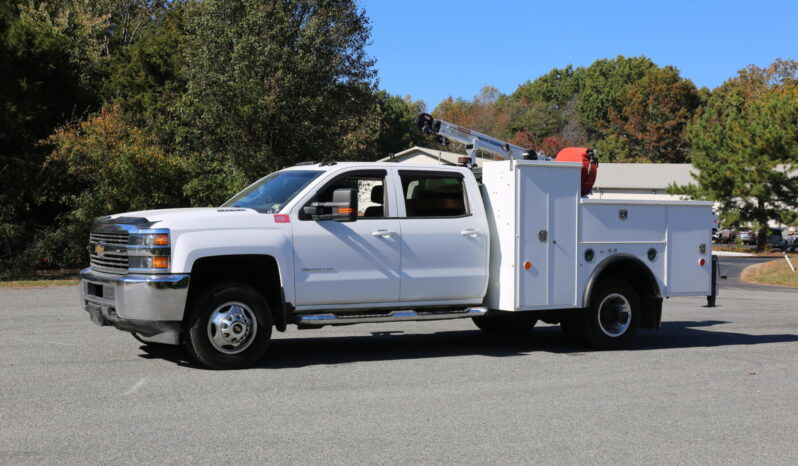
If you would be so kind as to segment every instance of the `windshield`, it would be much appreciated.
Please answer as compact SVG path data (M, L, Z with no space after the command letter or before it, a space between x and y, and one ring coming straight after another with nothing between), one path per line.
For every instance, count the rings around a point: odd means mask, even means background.
M272 173L248 187L221 206L224 207L240 207L254 209L261 213L272 214L277 212L314 179L318 177L324 171L298 170L291 170Z

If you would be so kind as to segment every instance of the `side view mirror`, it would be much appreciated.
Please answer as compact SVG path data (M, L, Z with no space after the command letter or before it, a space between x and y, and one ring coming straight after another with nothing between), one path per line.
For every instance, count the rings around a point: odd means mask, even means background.
M358 210L358 203L357 190L350 188L340 188L333 191L332 202L313 202L308 206L304 207L303 212L308 215L313 220L334 220L340 222L347 222L356 221Z

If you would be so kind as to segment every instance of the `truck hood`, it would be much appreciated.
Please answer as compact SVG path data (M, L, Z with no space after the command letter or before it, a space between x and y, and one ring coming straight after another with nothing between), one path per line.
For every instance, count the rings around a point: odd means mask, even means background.
M214 207L210 208L185 208L139 211L123 213L99 218L96 223L113 224L132 224L144 228L168 228L174 230L193 230L239 228L262 228L268 225L274 225L274 215L268 214L262 214L252 209L244 208L235 208Z

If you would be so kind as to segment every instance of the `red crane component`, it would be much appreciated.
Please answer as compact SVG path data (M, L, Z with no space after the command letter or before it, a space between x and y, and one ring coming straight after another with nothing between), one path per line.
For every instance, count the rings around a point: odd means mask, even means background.
M566 162L582 162L581 183L581 195L585 195L590 192L595 182L598 164L598 160L593 149L582 147L565 147L556 156L555 161Z

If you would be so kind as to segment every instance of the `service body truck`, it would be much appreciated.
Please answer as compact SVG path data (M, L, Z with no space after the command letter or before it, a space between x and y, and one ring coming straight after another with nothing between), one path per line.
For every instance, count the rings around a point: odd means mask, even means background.
M711 251L712 203L596 200L582 196L585 164L517 157L524 149L502 143L498 147L489 137L455 126L457 140L471 138L467 166L415 166L385 162L303 164L277 171L254 183L219 208L191 208L133 212L99 218L92 227L89 246L91 266L81 272L80 301L95 323L114 326L149 344L185 345L192 357L206 367L222 369L250 366L265 353L273 328L283 332L289 324L305 328L358 323L472 318L478 327L490 333L522 333L541 321L560 324L565 334L575 342L602 350L626 346L639 328L659 328L663 298L675 296L715 296ZM507 160L484 162L480 172L472 169L475 148L507 154ZM430 129L427 121L426 130L446 135L448 124ZM478 140L492 141L487 149Z

